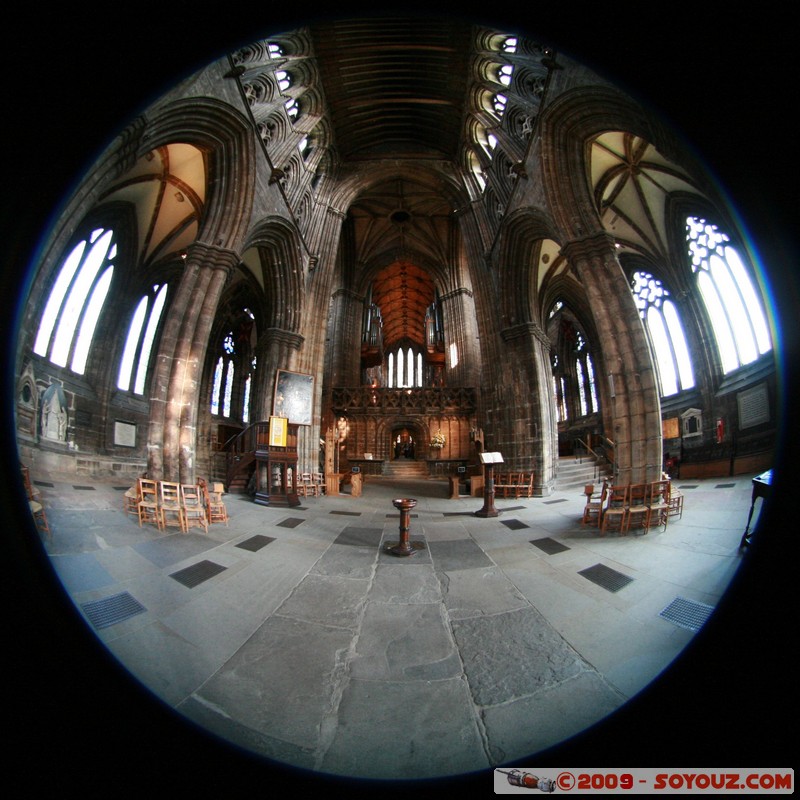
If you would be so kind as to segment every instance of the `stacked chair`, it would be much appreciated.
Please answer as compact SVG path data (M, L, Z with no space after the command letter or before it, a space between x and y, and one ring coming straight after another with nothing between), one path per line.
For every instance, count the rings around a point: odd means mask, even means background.
M585 487L586 503L582 517L582 524L599 528L602 536L611 531L624 534L633 529L640 529L646 534L652 526L662 526L665 531L670 516L682 515L683 507L683 498L680 492L672 490L670 480L664 479L648 483L628 485L608 485L605 481L599 493L591 483Z
M658 526L663 524L666 531L669 516L671 485L670 480L661 480L650 483L650 493L648 502L650 511L650 524Z
M184 534L189 529L186 520L186 511L182 503L181 486L178 482L158 480L159 496L158 504L162 531L169 527L178 527Z
M208 528L208 520L206 503L204 493L199 485L181 485L181 498L184 514L184 521L187 529L194 526L203 528L207 534Z
M615 531L623 534L627 529L629 497L629 487L617 485L609 487L605 506L600 524L601 535L605 535L609 531Z
M228 516L227 509L223 500L224 488L223 483L214 482L209 490L208 485L204 479L199 479L199 485L204 496L208 523L224 522L227 527L228 523Z
M604 481L600 491L595 491L595 486L592 484L586 484L584 491L586 498L586 503L582 518L582 525L591 525L595 527L599 527L605 502L607 495L607 482Z
M299 496L319 496L321 487L313 478L311 473L301 473L297 487Z
M142 523L155 524L159 530L163 530L159 508L159 501L158 482L152 479L140 478L137 483L138 499L137 505L139 526L142 527Z
M628 513L626 523L626 530L633 528L642 528L645 534L648 532L651 518L650 509L648 502L649 494L649 484L636 484L630 486L629 490L628 507Z
M228 513L222 498L225 489L221 483L214 483L210 492L205 479L199 479L197 484L181 484L177 482L139 478L134 486L124 494L123 505L125 512L136 516L140 527L145 523L154 525L161 532L170 527L176 527L183 533L188 532L189 528L200 527L207 533L209 524L216 522L228 523Z

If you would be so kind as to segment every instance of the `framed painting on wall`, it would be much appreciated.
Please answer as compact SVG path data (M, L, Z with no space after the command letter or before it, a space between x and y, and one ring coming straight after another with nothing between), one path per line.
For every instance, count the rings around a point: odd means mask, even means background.
M314 379L312 375L297 373L279 369L276 376L273 410L273 415L286 418L290 424L305 425L312 425L313 397L313 391Z

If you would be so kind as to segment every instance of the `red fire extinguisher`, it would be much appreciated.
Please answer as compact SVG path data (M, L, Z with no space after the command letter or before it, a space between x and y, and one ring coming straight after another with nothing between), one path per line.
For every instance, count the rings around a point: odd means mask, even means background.
M724 422L722 418L718 418L716 424L716 443L721 444L723 440L724 436Z

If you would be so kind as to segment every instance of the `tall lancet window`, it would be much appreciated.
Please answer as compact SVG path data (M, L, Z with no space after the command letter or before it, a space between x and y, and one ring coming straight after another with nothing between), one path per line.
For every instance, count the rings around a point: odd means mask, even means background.
M695 382L690 355L677 307L671 299L669 291L663 286L662 282L649 273L638 270L633 276L632 289L635 301L649 337L657 367L660 386L661 396L666 397L693 387Z
M728 373L755 360L772 349L771 337L762 303L737 248L732 245L729 236L716 226L696 217L687 217L686 236L692 269L696 276L698 287L710 319L718 349L723 372Z
M43 311L33 348L34 352L47 358L58 366L67 367L79 374L84 374L95 330L111 284L117 252L114 230L99 228L76 244L64 260Z

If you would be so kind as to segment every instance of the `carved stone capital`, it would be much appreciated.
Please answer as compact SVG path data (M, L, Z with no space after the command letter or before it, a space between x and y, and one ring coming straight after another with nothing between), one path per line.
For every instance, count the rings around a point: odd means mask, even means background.
M613 237L604 232L598 232L585 237L569 242L561 246L561 253L572 263L581 260L601 259L603 261L616 260L616 249Z
M501 330L500 334L503 341L508 342L514 341L520 339L534 338L549 348L551 344L550 340L545 331L538 325L534 322L525 322Z
M208 244L200 241L196 241L187 249L187 262L191 261L204 268L224 271L229 276L241 261L241 257L237 252L215 245Z
M297 333L273 327L265 330L258 340L257 346L259 350L266 349L277 343L285 345L291 349L298 350L301 348L304 341L304 337Z

